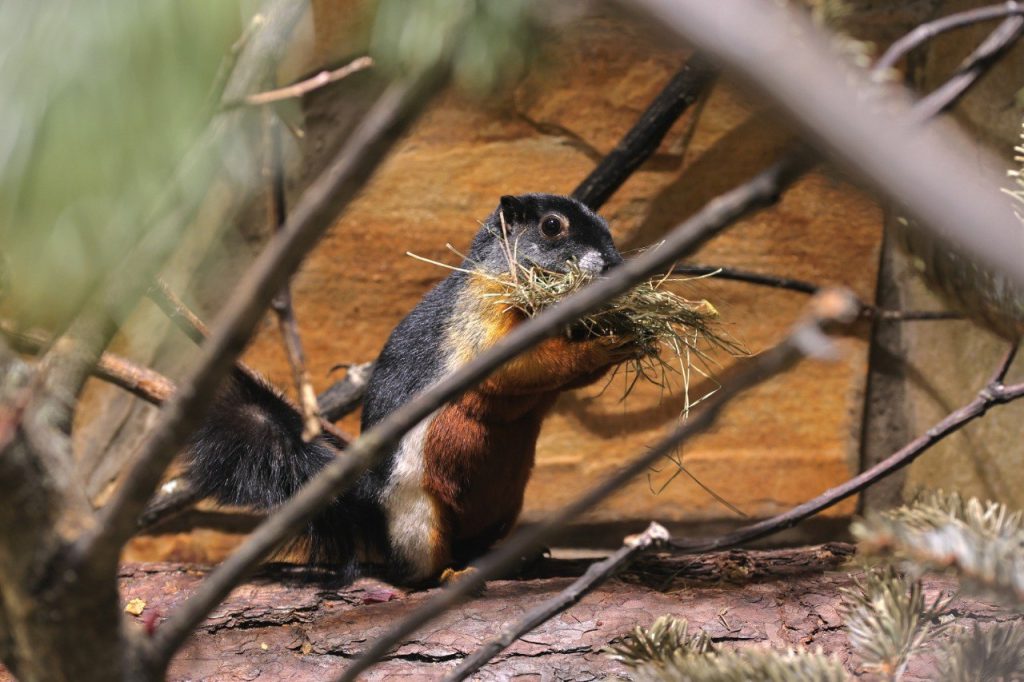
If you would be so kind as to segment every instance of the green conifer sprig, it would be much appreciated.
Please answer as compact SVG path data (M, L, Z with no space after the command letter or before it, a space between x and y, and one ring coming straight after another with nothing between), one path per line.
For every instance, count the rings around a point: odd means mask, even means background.
M1024 513L1010 510L1003 504L979 501L975 498L965 500L957 494L939 491L926 495L910 506L871 515L853 525L851 530L867 550L895 556L907 566L935 569L948 569L958 574L966 587L1008 600L1019 605L1024 604Z
M879 674L886 679L897 680L901 678L911 657L926 650L944 626L938 619L947 609L951 599L938 597L928 606L923 593L921 582L900 574L892 566L869 571L859 578L855 578L856 587L841 590L843 599L839 612L844 620L851 646L867 671Z
M780 651L764 648L755 648L732 650L717 650L704 630L691 635L687 620L663 615L649 628L637 627L621 641L605 649L606 653L633 669L631 678L639 681L700 682L734 682L756 680L771 682L844 682L849 679L841 664L821 653L795 650Z
M1019 622L1002 622L989 627L982 627L976 623L970 628L961 628L939 665L939 679L949 682L1007 682L1024 680L1024 626Z

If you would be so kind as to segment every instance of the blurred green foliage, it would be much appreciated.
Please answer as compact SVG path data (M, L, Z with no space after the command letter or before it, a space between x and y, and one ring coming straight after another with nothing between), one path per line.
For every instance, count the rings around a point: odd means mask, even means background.
M529 0L379 0L371 40L371 52L379 67L390 73L407 73L436 66L443 63L450 63L454 81L462 89L479 96L486 95L508 78L518 75L527 65L532 45L531 37L541 20L534 3Z
M0 3L0 249L10 280L2 310L25 324L57 325L73 312L96 279L115 265L146 229L157 201L183 156L196 139L211 114L211 92L218 66L239 34L241 14L237 0L47 0L43 2L17 1Z

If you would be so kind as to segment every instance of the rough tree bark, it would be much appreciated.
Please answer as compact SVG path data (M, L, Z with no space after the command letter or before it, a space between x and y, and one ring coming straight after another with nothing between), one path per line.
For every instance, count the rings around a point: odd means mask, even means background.
M708 632L720 646L819 646L855 669L837 611L839 588L852 586L852 578L841 566L852 554L851 546L836 543L808 548L762 552L731 551L697 556L657 555L638 560L633 567L508 648L478 674L478 679L507 679L516 675L538 675L545 679L588 680L627 673L625 668L600 653L600 649L638 624L649 625L658 615L673 614ZM390 625L429 599L433 591L405 592L368 578L343 587L329 575L294 566L272 565L240 587L208 618L172 663L168 680L328 680ZM438 678L531 606L558 593L583 571L588 562L546 559L533 568L524 579L493 581L484 596L449 612L432 627L410 639L366 675L368 681L395 677ZM148 628L158 628L163 616L192 594L208 569L184 564L130 564L120 569L121 602L140 614L133 616ZM984 623L1016 618L983 601L962 597L952 604L959 621ZM957 590L952 579L933 577L924 579L928 597ZM934 662L923 657L912 664L907 680L930 679ZM0 682L14 679L0 668Z

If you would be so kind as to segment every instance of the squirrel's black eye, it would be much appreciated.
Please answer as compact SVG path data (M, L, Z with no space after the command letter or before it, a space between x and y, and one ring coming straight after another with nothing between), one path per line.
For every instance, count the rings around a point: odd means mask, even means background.
M556 238L563 235L568 230L568 221L563 215L551 213L543 217L540 222L540 230L543 235L550 239Z

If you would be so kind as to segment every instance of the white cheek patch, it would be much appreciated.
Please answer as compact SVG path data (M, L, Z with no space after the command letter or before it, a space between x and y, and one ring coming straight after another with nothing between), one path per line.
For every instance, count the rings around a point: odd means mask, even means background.
M600 274L606 265L604 258L597 250L589 249L579 260L578 265L582 271L592 274Z

